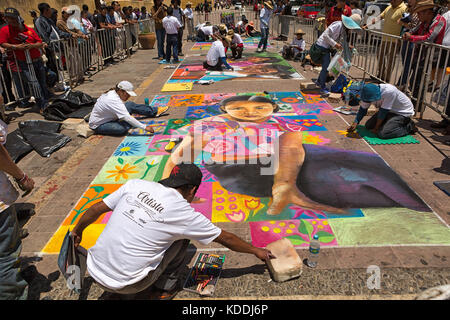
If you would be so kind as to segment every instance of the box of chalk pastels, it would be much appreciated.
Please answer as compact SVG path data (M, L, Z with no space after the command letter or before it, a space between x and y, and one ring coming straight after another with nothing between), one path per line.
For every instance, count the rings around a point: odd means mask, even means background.
M225 255L208 254L204 253L199 253L195 262L189 273L184 285L183 289L188 291L197 293L202 296L211 296L213 295L222 270L225 259Z

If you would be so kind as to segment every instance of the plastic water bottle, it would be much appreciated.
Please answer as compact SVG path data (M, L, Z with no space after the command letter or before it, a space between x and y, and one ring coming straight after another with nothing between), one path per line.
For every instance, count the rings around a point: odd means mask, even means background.
M309 255L307 259L307 265L312 268L314 268L317 266L319 253L320 251L320 244L318 235L314 235L313 240L310 241L309 251Z
M149 106L149 98L145 98L144 101L145 105L148 106Z

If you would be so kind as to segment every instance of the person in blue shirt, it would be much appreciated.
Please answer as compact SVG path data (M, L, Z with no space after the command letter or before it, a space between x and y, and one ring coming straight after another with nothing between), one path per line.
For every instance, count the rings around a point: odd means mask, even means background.
M258 52L262 52L266 50L268 40L269 30L269 23L273 8L272 4L268 1L266 1L260 13L260 21L261 35L261 39L258 45L257 53Z

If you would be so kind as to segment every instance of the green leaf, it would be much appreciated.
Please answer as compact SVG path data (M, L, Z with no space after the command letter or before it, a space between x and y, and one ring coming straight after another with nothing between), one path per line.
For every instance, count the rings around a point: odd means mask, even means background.
M322 243L328 243L332 242L335 238L335 235L332 234L325 231L319 231L315 234L319 236L319 241Z
M104 187L100 186L95 186L90 188L94 189L95 192L99 193L103 191L104 191Z
M304 240L301 236L297 235L293 235L285 237L287 238L291 241L293 245L300 245L304 243L308 243L308 241Z
M133 163L134 165L137 164L145 159L145 157L143 157L137 160Z
M104 196L103 194L101 198L103 199L110 195L111 194L104 194Z
M301 222L298 229L300 233L307 235L308 235L309 239L311 239L311 235L314 229L314 227L306 220L301 220Z
M122 164L124 163L124 160L123 159L119 157L118 160L119 163Z

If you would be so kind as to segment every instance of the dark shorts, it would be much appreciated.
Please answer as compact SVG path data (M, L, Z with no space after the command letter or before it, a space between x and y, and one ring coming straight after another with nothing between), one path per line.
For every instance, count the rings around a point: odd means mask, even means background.
M369 153L345 150L313 145L303 145L305 152L305 159L297 178L296 184L299 190L311 199L319 203L340 208L403 207L419 211L432 211L404 181L378 155ZM258 163L256 164L206 164L205 168L211 173L215 175L222 186L231 192L258 197L271 197L274 178L274 174L261 175L261 169L270 167L270 165Z

